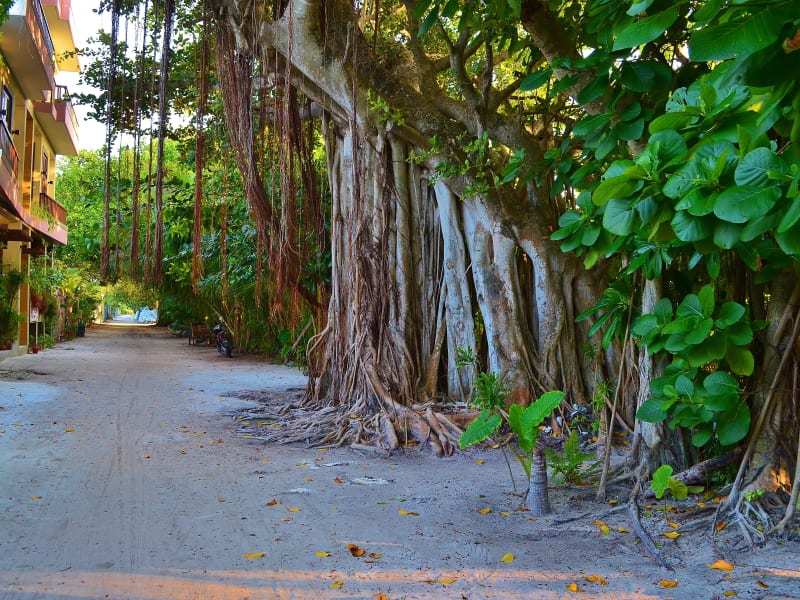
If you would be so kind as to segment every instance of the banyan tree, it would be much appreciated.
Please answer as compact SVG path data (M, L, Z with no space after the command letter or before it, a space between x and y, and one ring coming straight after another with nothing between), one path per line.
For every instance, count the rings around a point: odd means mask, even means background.
M270 297L265 313L301 304L314 314L315 334L308 346L309 385L302 403L285 407L283 439L395 448L404 434L424 440L440 455L451 453L461 430L440 406L472 399L481 372L497 374L507 404L526 405L547 390L562 390L566 400L550 422L556 433L569 427L569 411L591 404L610 447L615 427L634 435L630 473L641 480L664 462L703 478L724 463L740 464L727 508L743 517L742 532L758 537L769 523L765 511L777 501L789 508L778 528L790 522L797 499L796 383L799 288L795 260L800 251L799 152L796 2L768 1L754 9L739 3L592 0L587 2L407 0L398 2L206 0L203 13L214 19L216 73L227 132L256 228L259 278L268 272ZM311 247L331 256L331 284L311 288L302 274ZM320 185L313 157L315 144L325 151L327 185Z

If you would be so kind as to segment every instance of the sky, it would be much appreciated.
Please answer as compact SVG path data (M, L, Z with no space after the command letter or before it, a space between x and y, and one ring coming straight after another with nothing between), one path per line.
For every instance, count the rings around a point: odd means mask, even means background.
M86 47L86 41L91 37L95 36L100 29L110 30L110 14L99 15L92 10L99 8L100 0L75 0L71 3L73 36L77 48ZM88 107L76 106L75 110L80 123L78 131L79 143L79 149L91 150L101 148L105 140L105 125L87 118ZM59 83L67 86L71 92L87 91L92 89L78 85L79 74L61 72L57 78Z

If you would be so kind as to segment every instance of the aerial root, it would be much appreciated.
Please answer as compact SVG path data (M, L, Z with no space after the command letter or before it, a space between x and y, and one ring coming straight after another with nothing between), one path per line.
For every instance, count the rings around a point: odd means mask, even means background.
M325 446L347 447L385 457L399 450L403 444L401 440L407 445L411 439L430 448L439 457L450 456L455 452L462 429L455 421L461 422L461 415L448 415L427 405L423 414L392 401L382 401L378 410L361 402L353 406L337 405L319 407L297 402L286 403L284 399L262 398L262 406L237 412L234 417L241 424L237 434L272 443L287 444L300 443L313 447Z

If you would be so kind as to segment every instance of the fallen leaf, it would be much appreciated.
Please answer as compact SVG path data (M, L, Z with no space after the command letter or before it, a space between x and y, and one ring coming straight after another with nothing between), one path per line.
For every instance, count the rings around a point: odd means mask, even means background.
M331 555L331 553L326 551L318 551L320 550L316 551L316 555L321 558L328 557L332 556Z
M180 449L179 452L179 454L186 455L187 453L188 452L184 449Z
M444 585L449 585L455 582L457 580L455 579L442 577L437 580L440 583Z
M365 553L365 549L361 548L355 544L351 543L352 544L348 544L347 548L350 552L353 557L362 557Z
M479 460L475 461L475 464L482 465L480 464L484 464L484 461L481 459L477 459Z
M670 527L674 529L678 529L679 528L679 524L677 522L669 521L668 520L667 525Z
M333 479L333 482L339 484L343 484L344 482L344 481L337 477Z
M342 587L344 582L341 580L337 580L332 583L328 586L332 589L338 589Z
M662 534L665 537L669 539L674 540L680 537L680 533L679 533L675 531L670 531L672 532L666 532Z
M74 428L69 428L64 431L67 433L71 433L75 431Z
M734 597L738 595L736 591L730 590L723 593L723 596L728 597Z
M567 583L566 589L569 591L576 593L580 591L578 586L577 583L573 582L568 584Z
M286 510L288 510L288 512L296 513L301 512L301 508L297 507L290 507Z
M617 528L617 532L620 533L629 533L629 530L628 530L624 527L621 526Z
M378 560L382 558L382 554L380 553L370 553L368 554L369 558L370 558L374 560Z
M727 561L721 559L708 566L712 569L723 571L734 571L734 565Z
M608 502L609 505L616 505L618 502L618 500L616 499L610 499Z
M513 553L507 553L501 557L500 562L506 563L510 563L514 561L515 557Z
M224 503L225 501L225 499L223 498L219 498L216 500L220 503Z
M607 580L601 576L594 574L589 575L584 577L587 582L592 583L599 583L604 586L608 585L607 584Z
M512 513L509 511L501 511L499 514L502 516L510 516Z
M244 558L252 560L262 558L265 556L265 552L255 552L251 553L244 553L243 556Z
M30 500L35 501L41 500L43 498L40 496L32 496L31 495Z
M760 580L757 580L756 583L759 587L766 589L769 588L769 585Z
M402 509L398 509L398 514L402 515L403 516L419 516L419 513L411 511L406 511Z
M727 527L727 523L728 522L724 521L715 526L715 530L718 532L721 531Z
M150 457L150 455L143 455L144 460L145 459L149 459Z
M273 499L267 503L266 506L275 506L279 504L277 500L275 499Z
M600 529L601 535L606 536L610 534L610 528L606 525L604 524L600 526Z
M699 508L704 508L708 505L704 502L700 501L701 502L697 502L696 505Z
M672 588L677 587L678 583L678 581L672 580L660 580L659 585L665 588Z
M477 513L484 515L491 513L491 509L490 507L486 507L481 509L478 509Z
M605 524L605 522L601 520L596 520L591 524L598 526L606 525Z
M376 600L389 600L388 596L384 594L379 592L376 598Z

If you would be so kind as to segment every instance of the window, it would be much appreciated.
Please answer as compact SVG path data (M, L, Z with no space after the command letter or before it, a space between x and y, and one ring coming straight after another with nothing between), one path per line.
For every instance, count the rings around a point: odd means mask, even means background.
M13 109L14 107L13 96L8 87L4 86L0 92L0 119L6 126L9 131L12 129L13 123Z

